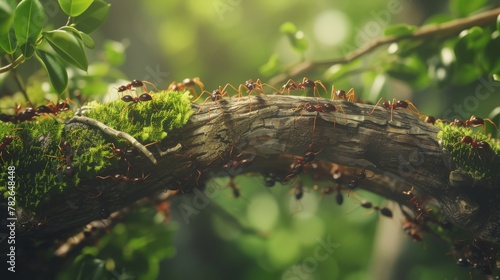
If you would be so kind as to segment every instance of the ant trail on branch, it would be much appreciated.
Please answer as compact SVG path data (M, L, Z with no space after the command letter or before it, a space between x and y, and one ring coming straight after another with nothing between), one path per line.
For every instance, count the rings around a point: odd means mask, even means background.
M382 103L381 107L386 108L384 109L390 110L391 116L390 120L392 123L393 117L393 110L395 110L399 108L403 109L407 109L420 116L420 114L418 110L414 104L411 101L407 100L398 100L394 97L392 101L388 101L383 97L378 100L373 109L369 114L371 115L380 103L382 102Z
M67 123L76 122L91 125L100 129L104 133L111 136L118 138L122 138L126 140L134 147L145 155L149 159L150 159L153 164L157 164L157 161L153 154L143 145L136 139L127 133L122 131L118 131L94 119L88 118L89 117L75 115L67 121Z

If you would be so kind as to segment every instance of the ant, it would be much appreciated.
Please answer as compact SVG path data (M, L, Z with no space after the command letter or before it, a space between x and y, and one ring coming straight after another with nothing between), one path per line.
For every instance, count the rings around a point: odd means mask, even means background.
M498 250L493 247L487 243L479 239L474 239L472 243L467 245L461 244L457 244L453 247L459 247L462 255L461 257L457 259L457 264L461 267L469 267L472 269L477 269L481 274L486 275L492 275L493 271L496 267L496 258L498 254Z
M228 185L231 189L233 193L234 198L236 198L240 197L240 190L237 188L234 180L234 176L230 176L230 180Z
M249 97L252 92L256 92L260 94L265 95L263 87L265 85L279 92L277 89L265 83L262 83L258 78L255 82L251 79L247 80L244 84L240 84L238 87L238 97L242 97L242 88L246 89L246 93L247 93ZM251 110L251 102L250 104L250 112Z
M148 91L146 85L146 84L150 85L155 88L156 91L159 91L158 90L154 84L148 81L143 81L135 80L135 79L131 81L131 83L125 85L119 86L117 90L119 93L132 90L132 88L135 88L142 87L144 92L146 92Z
M413 242L422 241L423 239L423 237L419 229L420 229L420 225L411 220L407 217L403 223L403 228L404 232L412 238Z
M312 102L308 102L301 106L303 107L301 114L298 118L299 118L303 115L304 111L311 112L316 112L316 115L314 119L313 126L313 134L316 126L316 122L319 115L319 113L329 113L337 111L337 109L334 104L326 103L320 104L314 105L310 103ZM295 111L297 111L301 105L298 105ZM347 115L346 117L346 122L347 120ZM343 111L342 107L341 110Z
M481 126L483 130L484 133L486 129L485 121L489 122L494 126L497 131L499 129L498 128L494 122L491 119L487 118L482 118L472 115L469 120L462 121L462 120L455 119L454 121L449 124L460 127L462 126L465 127L476 127Z
M339 99L347 100L349 102L353 102L355 99L355 92L353 88L351 88L347 93L345 90L341 89L337 90L334 85L333 87L332 85L331 98L332 100Z
M11 144L13 141L15 137L16 136L8 135L3 137L1 144L0 142L0 149L1 155L0 153L0 158L2 158L2 161L5 162L5 161L3 158L3 153L4 151L11 156L13 155L7 150L7 146Z
M417 215L415 219L417 222L418 220L424 213L424 206L422 205L422 201L419 201L414 193L413 192L414 188L413 186L407 191L403 191L403 194L412 197L408 200L411 204L413 209L417 214Z
M353 190L359 186L360 181L366 178L366 173L364 169L357 174L355 178L349 181L348 186L349 189Z
M65 111L70 110L70 108L68 104L70 102L75 103L72 101L68 98L67 97L63 103L63 101L59 101L55 104L53 104L51 100L48 104L37 107L35 111L37 115L44 114L52 114L56 115L61 112Z
M39 116L33 108L31 107L26 108L24 111L20 112L21 108L21 105L17 105L15 108L15 114L13 115L4 114L0 114L0 120L3 122L10 122L14 124L16 124L19 122L29 121L33 120L34 117Z
M255 157L256 156L252 156L252 157L241 160L230 160L227 164L223 165L223 168L228 169L235 169L248 167L253 161ZM243 153L240 153L240 154L236 156L236 158L240 157Z
M151 173L146 176L142 175L142 177L138 177L132 178L125 175L117 174L116 174L113 176L110 175L106 176L96 176L97 178L102 179L106 179L110 178L114 181L119 183L124 182L128 183L129 182L137 183L146 181L146 180L151 174Z
M226 90L228 86L232 87L233 89L237 91L237 89L232 85L228 83L222 88L220 85L218 89L212 91L211 93L205 90L201 93L199 97L194 100L193 102L195 102L205 93L209 94L209 97L206 98L200 107L201 108L197 111L199 112L201 111L205 103L210 99L214 102L218 104L221 108L222 110L222 107L218 101L222 99L223 99L224 96L228 95L228 92ZM209 112L210 114L210 110L209 108Z
M391 210L385 207L381 208L378 206L373 206L373 204L371 202L367 201L361 201L360 205L364 208L369 209L373 209L380 212L380 214L386 217L391 218L393 217L393 214Z
M290 94L290 90L298 90L303 89L312 88L314 96L316 96L321 97L320 93L319 95L318 85L322 87L324 89L325 93L329 93L328 92L326 88L320 80L317 80L313 81L306 77L304 77L301 83L296 83L294 80L290 79L287 82L280 90L280 94L283 94L284 90L288 90L288 95Z
M168 90L181 91L185 89L190 89L188 90L193 91L196 96L198 96L195 87L196 84L199 87L202 92L204 88L204 85L198 77L194 78L187 78L182 81L183 82L178 83L174 81L169 85Z
M398 100L394 97L392 101L388 101L383 97L378 100L373 109L369 114L371 115L379 104L383 101L382 105L380 105L386 109L391 111L391 117L390 121L392 122L393 118L393 110L400 108L404 109L408 109L420 116L420 114L418 110L414 104L411 101L407 100Z
M130 167L131 165L129 159L134 157L137 156L137 151L134 149L125 149L115 148L117 147L113 144L115 143L111 143L111 145L109 148L112 150L113 154L114 155L107 158L118 157L126 163L127 163L128 167L128 172L130 171Z
M158 111L157 107L156 106L153 101L153 97L148 93L143 93L138 97L133 97L130 95L125 95L121 97L121 100L127 103L133 102L130 104L136 104L140 102L144 102L151 101L156 110ZM123 109L124 111L128 106L128 105Z
M310 163L315 159L316 155L320 153L323 150L319 150L321 151L315 152L309 151L305 153L303 157L301 158L295 158L294 156L295 161L291 166L292 169L290 174L285 177L282 182L284 183L288 181L290 179L298 175L304 170L304 166ZM308 148L308 150L310 150L313 144L311 144Z
M58 156L46 155L49 157L55 158L63 161L63 163L59 166L58 166L57 170L60 170L65 164L65 172L67 177L72 177L74 174L73 161L74 151L71 147L69 143L65 141L60 145L58 145L59 150L62 156Z
M483 141L476 141L470 136L463 136L461 140L453 145L454 148L457 145L462 143L471 145L473 149L480 149L486 153L486 155L492 155L493 153L493 151L491 147L487 142ZM468 152L470 157L470 154L472 150ZM479 158L481 158L480 156L479 154Z

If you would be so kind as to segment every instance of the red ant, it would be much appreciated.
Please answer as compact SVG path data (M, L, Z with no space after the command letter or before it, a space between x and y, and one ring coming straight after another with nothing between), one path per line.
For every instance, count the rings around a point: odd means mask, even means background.
M6 137L5 135L0 145L0 149L1 155L0 153L0 158L2 158L2 161L5 162L5 161L3 158L3 153L4 151L10 155L11 156L12 156L9 151L8 151L6 147L12 143L14 138L15 137L11 135L7 135Z
M450 125L467 127L476 127L481 126L483 130L484 133L486 129L485 121L489 122L494 126L497 131L498 129L496 125L491 119L487 118L480 118L473 115L472 115L469 120L462 121L462 120L455 119L454 121L450 123Z
M112 143L111 142L111 147L109 147L113 152L113 156L107 158L118 157L122 160L127 163L128 167L128 171L130 171L130 167L131 165L129 159L130 158L135 157L137 154L136 150L132 149L125 149L116 148L114 144Z
M73 160L74 152L70 145L67 141L63 141L62 145L58 145L59 150L62 156L58 156L46 155L49 157L55 158L63 161L63 163L59 166L58 166L57 170L59 170L65 165L66 165L65 169L65 173L67 177L71 177L74 175Z
M346 91L341 89L337 90L336 90L335 86L332 86L331 97L332 100L339 99L347 100L349 102L353 102L355 99L355 92L353 88L351 88L347 93Z
M366 173L364 169L357 174L355 178L349 181L348 186L349 189L353 190L358 187L360 181L366 178Z
M473 149L480 149L486 153L486 155L490 155L493 154L493 151L488 143L484 141L476 141L470 136L463 136L461 140L453 145L454 148L457 145L462 143L471 145ZM471 150L469 153L469 157L470 155L470 154ZM479 158L481 158L480 155Z
M230 176L230 180L228 185L231 189L233 193L234 198L236 198L240 197L240 191L236 186L234 179L234 177L232 176Z
M113 181L121 183L122 182L127 182L125 183L131 182L136 183L140 182L144 182L151 174L151 173L146 176L142 175L142 177L140 177L132 178L125 175L117 174L116 174L113 176L110 175L106 176L96 176L96 178L105 179L111 178Z
M324 89L325 93L329 93L328 92L326 88L320 80L317 80L313 81L306 77L304 77L301 83L296 83L294 80L290 79L287 82L281 89L280 94L283 94L284 90L288 90L288 95L290 90L298 90L303 89L312 88L314 96L322 97L320 96L318 89L318 85L322 87Z
M411 101L407 100L398 100L394 97L392 101L388 101L383 97L379 99L379 100L375 105L373 109L369 114L371 115L379 104L383 101L382 105L380 105L386 109L391 111L391 122L393 119L393 110L395 110L399 108L405 109L409 109L413 112L420 116L420 114L418 110L414 104Z
M304 156L301 158L295 158L294 156L295 161L291 166L292 169L290 174L285 177L282 182L284 183L286 182L290 179L298 175L304 170L304 166L310 163L315 159L316 155L320 153L323 150L321 150L317 152L312 152L310 151L306 152ZM311 144L308 149L311 149L312 144Z
M42 105L36 108L36 114L44 114L44 113L48 114L52 114L56 115L61 112L69 110L70 108L68 105L69 102L75 103L68 98L67 97L65 101L59 101L55 104L53 104L51 100L47 105Z
M201 95L192 102L195 102L205 93L209 94L209 97L206 98L200 107L201 108L197 111L199 112L201 111L205 103L210 99L214 102L218 104L221 108L222 110L222 107L218 101L222 99L223 99L224 96L228 95L228 93L225 89L229 86L233 88L233 89L237 91L237 90L234 86L230 84L226 84L223 88L220 85L218 89L214 90L211 93L205 90L200 94ZM209 112L210 114L210 110L209 108Z
M195 78L187 78L182 81L183 82L178 83L174 81L169 85L168 90L181 91L185 89L189 89L189 90L194 92L197 97L197 93L195 89L195 84L199 87L202 92L204 88L204 85L198 77Z
M155 88L156 91L159 91L158 90L154 84L148 81L146 81L132 80L131 83L124 85L118 87L117 91L120 92L124 92L128 90L132 90L132 88L142 87L144 92L146 92L148 91L146 85L146 84L150 85Z
M408 234L411 237L414 242L423 240L423 237L419 230L421 226L408 218L406 218L404 222L403 220L403 229L407 235Z
M33 120L34 117L38 116L38 115L35 110L31 107L26 108L26 109L21 112L21 105L17 105L15 108L15 114L13 115L4 114L0 114L0 120L3 122L10 122L15 124L19 122L29 121Z
M278 92L279 92L279 90L265 83L262 83L258 78L255 82L251 79L247 80L244 84L240 84L238 87L238 97L242 97L242 88L246 89L246 93L247 93L249 97L252 92L256 92L260 94L265 95L263 87L265 85L273 89ZM251 110L251 102L250 104L250 112Z
M367 201L363 201L359 204L364 208L369 209L374 209L375 211L379 211L380 214L386 217L391 218L393 217L393 214L391 210L385 207L381 208L378 206L373 206L373 204L371 202Z
M423 206L421 201L419 201L414 193L413 194L414 187L412 186L409 191L403 191L403 195L404 194L411 197L409 200L409 201L411 204L413 209L417 214L417 215L415 219L417 222L418 220L424 213L424 206Z
M223 168L228 169L235 169L248 167L253 161L255 157L256 156L252 156L252 157L241 160L230 160L227 164L223 165ZM240 154L236 156L236 158L240 157L243 153L240 153Z
M308 102L303 105L303 108L301 114L298 118L299 118L303 115L304 111L311 112L315 112L317 113L314 119L313 126L313 134L316 126L316 122L319 115L319 113L329 113L337 111L337 109L334 104L326 103L320 104L314 105L310 103L312 102ZM294 110L297 111L298 109L301 105L300 105ZM347 115L346 117L346 122L347 120ZM341 110L343 111L342 107Z

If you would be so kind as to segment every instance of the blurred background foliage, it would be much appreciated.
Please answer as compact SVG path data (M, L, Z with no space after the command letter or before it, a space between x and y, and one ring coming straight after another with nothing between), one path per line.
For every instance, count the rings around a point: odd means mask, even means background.
M303 177L306 191L300 203L296 201L288 186L264 187L262 178L249 176L235 178L242 197L234 199L226 179L209 182L220 191L205 206L186 218L182 213L183 205L193 205L195 196L175 197L172 201L172 221L165 224L162 216L153 209L140 209L116 226L93 247L87 247L73 264L68 264L58 279L134 279L270 279L374 279L386 271L392 271L392 279L470 279L468 271L457 267L448 246L429 237L416 244L403 234L399 218L388 219L359 207L359 199L370 199L374 204L386 206L388 202L362 191L346 195L344 206L337 206L333 197L322 197L312 189L313 182ZM94 99L116 98L116 88L133 79L148 80L165 89L172 81L181 81L185 78L200 77L208 91L229 83L237 85L249 79L266 81L298 62L329 60L342 57L388 32L394 34L428 23L447 21L498 6L500 1L477 0L423 1L337 1L315 0L311 1L179 0L112 1L108 22L92 35L96 43L95 49L86 51L90 62L87 74L78 69L68 68L70 82L66 94L81 102ZM345 65L313 68L302 76L320 80L329 88L354 88L361 99L375 103L380 97L412 100L422 113L448 119L468 119L472 114L500 121L500 100L498 83L479 98L475 93L475 89L500 71L498 27L494 25L473 29L447 40L408 41L381 47L372 53ZM17 74L25 78L28 94L33 103L40 104L57 98L35 61L28 61L17 69ZM2 92L2 108L11 108L15 102L23 102L17 86L8 72L0 76ZM315 251L327 239L337 245L326 260L313 262ZM61 11L54 13L49 21L55 25L64 24L66 18ZM398 29L386 29L398 23L407 24ZM297 268L306 273L297 274Z

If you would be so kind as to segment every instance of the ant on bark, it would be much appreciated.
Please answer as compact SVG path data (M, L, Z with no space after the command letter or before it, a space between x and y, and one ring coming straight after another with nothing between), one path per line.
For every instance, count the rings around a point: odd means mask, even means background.
M112 150L113 154L113 155L107 158L117 157L121 160L127 164L128 168L127 167L127 172L129 172L131 166L130 159L136 156L137 156L137 151L134 149L123 149L117 148L112 142L110 147L108 147Z
M233 88L234 90L238 91L234 86L228 83L223 87L219 86L219 88L210 92L205 90L200 94L201 95L192 102L195 102L202 97L201 96L205 93L209 94L209 95L200 106L200 109L197 111L200 112L203 108L204 104L210 99L214 102L218 104L222 111L223 110L221 104L220 106L219 100L223 99L228 93L226 90L228 86ZM208 112L210 114L210 108ZM209 116L210 119L210 115Z
M249 97L253 92L266 96L263 86L267 86L273 89L278 92L279 92L279 90L265 83L262 83L258 78L255 82L251 79L247 80L244 84L240 84L238 87L237 91L238 93L238 97L242 97L242 89L244 88ZM250 110L251 112L251 107L252 105L250 100L249 99L250 105Z
M388 101L383 97L378 100L373 109L369 114L371 115L379 104L383 101L382 105L381 106L391 112L391 117L390 121L392 122L393 118L393 110L399 109L399 108L403 109L407 109L420 116L420 114L418 110L414 104L411 101L407 100L398 100L394 97L392 101Z
M291 173L284 178L282 182L283 183L285 183L290 179L298 175L304 170L304 166L311 163L315 159L316 155L320 153L322 149L317 152L314 152L310 151L313 145L312 143L308 148L308 152L305 153L303 157L297 157L299 158L294 157L295 161L291 166Z
M296 112L302 106L302 111L299 117L297 118L299 118L303 115L304 111L311 112L316 112L316 115L314 119L313 126L313 133L315 132L316 122L319 115L319 113L331 113L337 111L337 109L335 105L328 103L319 104L319 100L316 105L311 104L311 102L308 102L303 105L299 105L297 107L295 110ZM345 116L345 113L341 107L341 109ZM347 120L347 115L346 117L346 122Z
M288 95L290 94L290 90L299 90L303 89L312 88L314 96L316 96L321 97L320 93L319 95L318 85L322 87L327 95L329 93L328 92L326 88L320 80L317 80L313 81L306 77L304 77L301 83L296 83L294 80L290 79L284 84L279 92L281 94L283 94L284 90L288 90Z
M365 170L363 170L359 172L358 173L355 177L355 178L349 181L348 186L349 189L353 190L358 187L359 184L361 180L366 179L366 174Z

